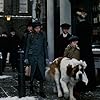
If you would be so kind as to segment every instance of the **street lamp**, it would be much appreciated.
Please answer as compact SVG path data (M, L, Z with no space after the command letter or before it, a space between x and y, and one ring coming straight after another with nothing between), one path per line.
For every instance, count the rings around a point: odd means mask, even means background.
M5 17L7 21L10 21L11 19L11 15L6 15Z

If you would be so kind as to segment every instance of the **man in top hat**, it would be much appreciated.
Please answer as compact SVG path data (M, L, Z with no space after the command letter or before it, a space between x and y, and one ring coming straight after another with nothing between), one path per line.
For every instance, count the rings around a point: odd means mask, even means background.
M75 32L78 37L79 37L79 41L80 55L80 59L84 60L85 62L86 60L87 65L86 72L89 80L88 87L87 89L89 90L93 90L91 89L95 88L95 69L94 65L95 67L94 62L94 60L92 50L91 36L92 30L91 24L86 20L87 14L86 10L84 8L80 8L76 11L76 15L78 22L76 25L76 32Z
M65 48L65 46L66 48L68 44L68 40L71 36L71 35L69 32L70 27L72 26L66 23L65 23L61 25L62 32L63 33L59 35L56 40L56 57L58 57L63 56Z
M30 82L31 84L30 89L32 93L37 92L33 90L33 83L34 79L38 80L40 85L39 90L39 95L43 97L45 97L44 91L43 88L43 82L45 79L45 71L46 61L48 57L47 54L47 45L46 36L41 30L41 23L37 21L36 21L32 23L32 28L33 28L32 32L28 35L26 47L25 54L25 58L24 63L30 65L31 65L31 78Z

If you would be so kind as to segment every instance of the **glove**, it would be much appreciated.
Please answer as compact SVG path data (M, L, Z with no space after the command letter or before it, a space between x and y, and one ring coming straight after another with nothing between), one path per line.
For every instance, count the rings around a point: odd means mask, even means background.
M27 66L29 64L29 60L27 59L25 59L24 62Z
M49 59L46 59L46 65L49 65Z

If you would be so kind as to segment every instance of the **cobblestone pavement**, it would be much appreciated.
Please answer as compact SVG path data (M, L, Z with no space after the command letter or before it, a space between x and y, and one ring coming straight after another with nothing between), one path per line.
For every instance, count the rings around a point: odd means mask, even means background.
M1 97L5 97L12 96L10 97L18 96L18 79L17 75L18 76L17 72L12 72L10 67L7 67L4 73L2 74L11 76L13 77L3 78L5 79L0 79L0 99ZM44 88L47 98L45 99L44 99L39 96L38 95L39 88L38 88L39 86L38 81L34 81L34 88L35 92L34 96L33 94L30 94L30 92L29 85L30 87L29 81L25 81L26 85L26 96L33 96L39 99L35 99L37 100L66 100L63 98L57 98L57 93L56 95L53 91L54 83L50 82L45 82L44 85L45 85ZM100 88L98 85L95 91L94 90L92 94L90 93L83 94L80 96L80 100L100 100Z

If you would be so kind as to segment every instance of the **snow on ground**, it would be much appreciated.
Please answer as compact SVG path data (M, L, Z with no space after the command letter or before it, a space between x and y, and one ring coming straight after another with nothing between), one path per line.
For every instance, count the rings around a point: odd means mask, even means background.
M10 97L4 98L0 98L0 100L39 100L33 97L31 97L25 96L27 97L18 98L17 96L15 97Z
M0 79L3 79L8 78L13 76L3 75L1 77L0 75Z

